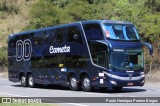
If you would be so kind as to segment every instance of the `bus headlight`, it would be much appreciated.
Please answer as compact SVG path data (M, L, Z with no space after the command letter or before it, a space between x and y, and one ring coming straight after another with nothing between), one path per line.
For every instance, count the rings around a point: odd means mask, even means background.
M117 85L116 81L114 81L110 80L110 83L114 85Z
M145 81L144 79L141 83L143 84Z

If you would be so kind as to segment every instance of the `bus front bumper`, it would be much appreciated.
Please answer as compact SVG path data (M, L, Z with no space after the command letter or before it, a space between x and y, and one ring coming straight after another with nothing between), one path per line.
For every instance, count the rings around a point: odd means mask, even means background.
M94 81L93 86L96 85L98 85L100 87L122 87L137 86L144 86L145 81L145 77L144 74L137 76L124 77L108 73L107 73L102 77L98 77L100 78L96 80L98 81Z

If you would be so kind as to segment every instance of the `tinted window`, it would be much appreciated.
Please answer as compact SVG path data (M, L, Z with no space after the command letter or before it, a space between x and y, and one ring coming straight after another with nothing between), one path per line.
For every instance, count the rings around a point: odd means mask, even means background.
M86 62L87 63L85 58L81 56L69 55L63 56L65 55L54 55L56 56L52 56L36 57L32 57L31 62L32 60L32 68L59 68L63 67L68 68L84 68L86 66Z
M88 25L83 25L85 33L87 40L103 40L103 36L102 31L100 25L96 24L86 24Z
M124 40L125 38L124 37L123 30L123 26L121 25L113 25L112 27L115 34L118 40L119 39Z
M60 43L64 42L64 36L65 28L59 28L61 29L56 29L54 37L54 43Z
M56 29L53 29L49 30L50 39L49 37L48 42L50 44L54 43L55 30Z
M27 33L29 34L17 35L13 38L10 39L9 44L10 49L11 48L15 48L16 46L16 42L19 40L23 41L27 39L30 39L32 42L32 39L33 33Z
M107 46L103 44L92 44L90 43L89 45L92 58L93 62L98 65L103 67L108 68L108 57Z
M132 27L127 26L126 29L126 33L127 37L131 40L137 40L137 38L134 28Z
M58 65L63 64L64 64L64 55L54 55L56 56L51 56L37 57L32 57L31 61L32 63L32 68L59 68L60 66Z
M129 25L125 24L127 25L123 24L105 24L105 32L106 36L108 39L123 40L139 40L139 36L138 33L133 25Z
M9 45L9 48L15 48L16 46L16 41L13 37L12 39L10 39L9 43L8 47Z
M40 32L36 32L34 35L34 45L42 45L47 43L48 41L49 35L47 31L42 31Z
M85 58L81 56L71 55L66 55L65 58L65 67L68 68L82 68L86 67L87 61L86 63L87 58L86 60Z
M82 40L80 30L78 26L71 26L73 27L68 27L67 30L66 37L67 35L66 39L67 37L67 42L71 42L82 43Z
M143 64L144 64L142 52L140 49L136 50L137 49L133 50L135 49L131 50L119 51L114 51L110 58L112 68L123 70L138 70L142 68L143 68Z

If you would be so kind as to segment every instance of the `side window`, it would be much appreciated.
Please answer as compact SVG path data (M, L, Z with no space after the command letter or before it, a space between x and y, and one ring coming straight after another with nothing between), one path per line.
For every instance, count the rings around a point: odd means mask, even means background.
M72 27L68 27L67 30L66 36L67 42L74 42L79 43L83 43L82 40L80 30L78 26L70 26Z
M15 48L16 47L16 43L15 38L11 38L13 39L10 39L9 43L8 47L9 45L9 48Z
M136 34L133 27L126 27L126 32L127 36L129 39L130 40L137 40L138 38L137 39Z
M48 41L49 35L48 31L42 31L40 32L36 32L34 35L34 45L42 45L47 43Z
M106 51L98 51L100 52L96 52L94 56L95 56L95 59L93 59L94 63L98 65L103 67L107 67L108 62L107 53Z
M8 46L9 50L8 51L8 56L15 56L16 54L16 49L15 51L16 46L16 42L15 38L11 38L8 43L9 43ZM9 60L10 63L12 60ZM9 58L8 57L8 59L9 59ZM11 63L10 64L11 66Z
M65 58L65 65L63 65L67 68L85 68L87 64L87 62L85 58L85 57L74 55L66 55Z
M89 45L92 58L93 62L98 65L103 67L108 68L109 63L108 60L108 51L106 50L108 50L106 45L102 44L92 44L90 43Z
M102 30L100 26L101 25L95 24L87 24L85 25L84 23L83 28L84 26L84 30L87 40L103 40L103 35Z
M41 57L32 57L31 60L32 64L32 68L58 68L63 66L64 62L64 55L55 55L51 56L44 56L43 58Z
M54 42L55 30L56 29L53 29L49 30L49 35L50 35L48 40L48 44L53 44Z
M64 36L65 28L58 28L60 29L56 29L54 37L54 43L60 43L64 42Z

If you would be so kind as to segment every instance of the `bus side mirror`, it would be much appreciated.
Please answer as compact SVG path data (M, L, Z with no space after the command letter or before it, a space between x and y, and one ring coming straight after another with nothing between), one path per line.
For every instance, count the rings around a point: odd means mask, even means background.
M146 46L149 50L151 56L153 53L153 46L150 44L146 42L142 42L142 45Z

